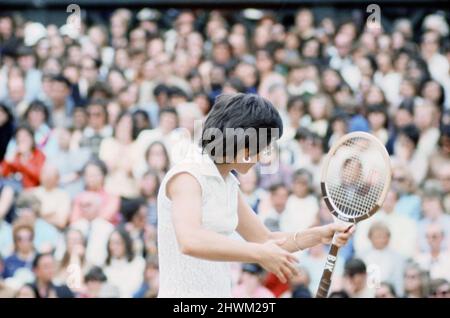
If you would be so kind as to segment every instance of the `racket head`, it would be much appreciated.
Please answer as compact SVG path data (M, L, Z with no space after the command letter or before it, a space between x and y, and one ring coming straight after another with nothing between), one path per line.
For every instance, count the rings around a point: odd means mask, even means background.
M391 178L391 167L389 154L383 144L373 135L363 132L352 132L341 137L330 149L323 162L321 178L321 189L324 200L331 213L338 219L345 222L356 223L373 215L382 205L390 188Z

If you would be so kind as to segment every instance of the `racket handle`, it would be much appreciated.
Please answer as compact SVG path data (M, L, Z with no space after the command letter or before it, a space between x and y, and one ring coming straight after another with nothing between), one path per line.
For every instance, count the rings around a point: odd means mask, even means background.
M322 276L320 282L318 290L316 296L316 298L327 298L330 285L331 285L331 278L335 265L339 248L336 244L332 244L330 248L330 249Z

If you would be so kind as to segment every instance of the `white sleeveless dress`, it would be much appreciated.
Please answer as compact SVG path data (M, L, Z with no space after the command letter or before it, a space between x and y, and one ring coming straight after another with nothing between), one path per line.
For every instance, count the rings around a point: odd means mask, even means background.
M204 298L208 297L215 298L227 298L231 297L232 280L230 263L226 262L210 261L185 255L180 252L177 242L171 216L171 202L166 195L166 184L173 176L182 172L187 172L197 179L202 189L202 226L206 229L228 236L232 235L238 225L238 216L237 212L239 183L235 176L231 174L224 180L211 159L206 155L202 155L198 148L182 161L176 164L166 175L161 185L158 195L158 246L160 277L159 298Z

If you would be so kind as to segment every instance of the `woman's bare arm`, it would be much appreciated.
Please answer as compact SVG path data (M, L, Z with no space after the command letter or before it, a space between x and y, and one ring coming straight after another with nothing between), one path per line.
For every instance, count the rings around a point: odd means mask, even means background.
M344 232L349 229L347 225L333 223L328 225L315 227L307 229L298 233L280 232L273 232L269 231L248 204L239 192L238 214L239 212L239 222L237 230L240 235L249 242L256 242L263 243L269 240L274 240L278 241L281 247L291 253L311 247L321 243L330 243L335 232L338 232L336 239L336 244L340 246L344 245L352 234L354 229Z

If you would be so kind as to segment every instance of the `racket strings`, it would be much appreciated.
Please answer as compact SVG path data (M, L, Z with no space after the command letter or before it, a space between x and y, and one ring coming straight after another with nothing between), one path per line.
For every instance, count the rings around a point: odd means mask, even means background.
M329 198L335 205L341 214L347 217L358 217L370 212L378 201L384 189L385 171L382 164L384 160L382 156L373 146L371 141L367 139L359 137L355 137L350 139L340 146L330 161L329 171L333 171L335 173L328 173L325 181L329 192Z

